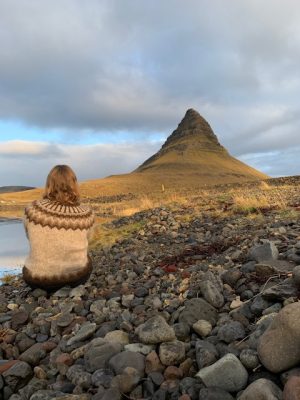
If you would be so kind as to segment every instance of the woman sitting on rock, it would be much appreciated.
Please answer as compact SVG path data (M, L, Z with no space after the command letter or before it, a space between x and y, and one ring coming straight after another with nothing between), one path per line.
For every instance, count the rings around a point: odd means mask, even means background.
M88 252L88 240L94 221L94 215L90 208L80 204L78 183L75 175L71 168L65 165L57 165L50 172L47 178L43 199L34 202L25 209L24 225L30 245L30 251L23 268L23 278L32 287L39 287L48 290L56 289L65 285L75 286L86 281L92 270L92 264Z

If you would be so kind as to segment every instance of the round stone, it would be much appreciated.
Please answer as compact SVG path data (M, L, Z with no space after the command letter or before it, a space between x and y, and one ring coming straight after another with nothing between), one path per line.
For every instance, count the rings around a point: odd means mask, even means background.
M205 320L198 320L197 322L193 324L193 328L194 330L199 336L204 337L209 336L212 330L212 326L210 322Z

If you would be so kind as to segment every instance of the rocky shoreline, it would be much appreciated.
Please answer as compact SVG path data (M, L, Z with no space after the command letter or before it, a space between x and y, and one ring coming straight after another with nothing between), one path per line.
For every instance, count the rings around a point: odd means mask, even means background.
M129 238L119 241L110 248L103 248L93 252L94 271L87 283L72 289L67 287L50 294L40 289L31 290L19 277L0 288L0 400L46 400L54 398L65 400L113 400L118 399L191 400L294 400L300 397L300 307L299 298L300 270L300 219L281 217L272 210L261 218L253 219L239 215L216 217L208 212L196 212L192 207L184 206L175 209L161 208L143 212L112 222L111 227L140 222L141 228Z

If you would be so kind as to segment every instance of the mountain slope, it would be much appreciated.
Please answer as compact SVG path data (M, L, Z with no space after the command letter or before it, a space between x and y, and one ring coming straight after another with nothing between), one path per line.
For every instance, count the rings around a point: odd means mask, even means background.
M211 180L221 183L262 179L267 179L266 175L250 167L231 156L223 146L219 142L217 137L213 132L209 124L199 113L192 109L189 109L175 131L170 135L160 150L146 161L134 171L135 173L150 174L162 174L166 176L177 174L182 175L183 173L193 177L202 183L209 184Z

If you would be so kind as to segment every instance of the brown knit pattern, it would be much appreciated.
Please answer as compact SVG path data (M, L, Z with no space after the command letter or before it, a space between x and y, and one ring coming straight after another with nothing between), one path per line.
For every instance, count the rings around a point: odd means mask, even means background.
M25 215L29 222L46 227L69 230L70 229L74 230L78 229L82 230L91 228L94 222L94 214L90 208L82 205L76 206L64 205L58 202L46 199L35 201L25 209Z

